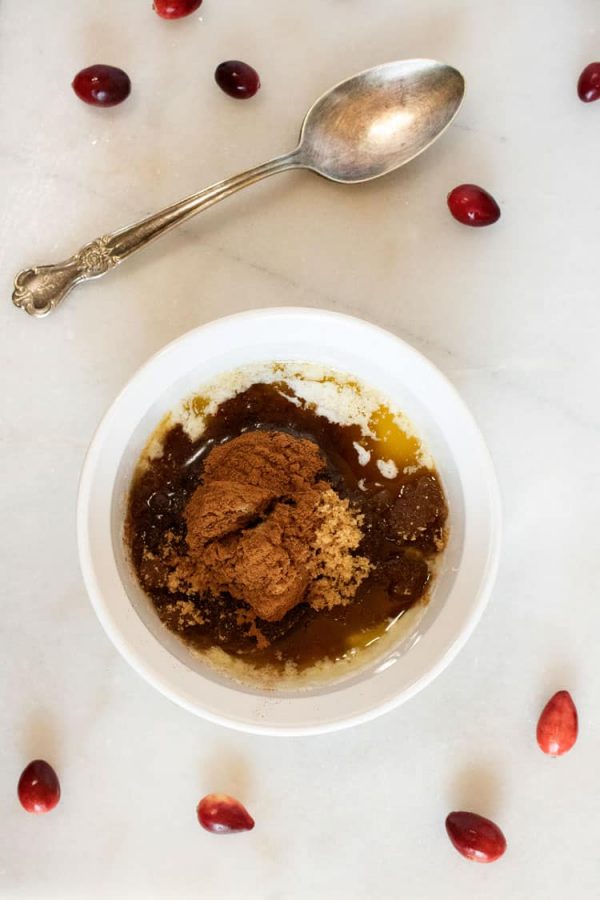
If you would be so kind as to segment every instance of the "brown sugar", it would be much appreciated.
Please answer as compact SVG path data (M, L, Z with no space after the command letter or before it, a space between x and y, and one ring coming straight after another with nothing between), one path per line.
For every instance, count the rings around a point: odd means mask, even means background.
M390 522L399 537L408 541L415 541L428 530L438 525L440 530L443 529L447 513L446 502L438 479L431 473L427 473L420 476L414 481L404 485L391 511Z
M363 536L361 528L363 517L354 513L348 500L343 500L330 488L322 493L316 512L318 520L310 566L313 578L307 600L314 609L331 608L336 605L346 605L352 601L361 582L368 576L371 566L366 558L353 553L359 546Z
M204 620L194 604L191 600L179 600L165 605L163 609L164 619L180 631L192 626L204 624Z

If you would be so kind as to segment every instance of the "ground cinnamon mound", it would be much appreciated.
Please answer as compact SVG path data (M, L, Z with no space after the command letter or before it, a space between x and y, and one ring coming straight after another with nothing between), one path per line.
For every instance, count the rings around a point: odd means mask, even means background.
M248 484L242 484L227 480L206 481L207 482L193 494L186 508L187 538L189 547L202 549L209 541L240 530L265 513L269 505L275 498L273 492Z
M369 570L368 559L354 555L362 536L360 521L347 500L342 500L323 479L326 468L325 461L317 445L311 441L280 432L255 431L243 434L212 450L205 463L200 483L188 501L184 515L187 528L186 551L175 561L173 587L201 594L227 594L249 605L257 617L275 623L302 601L320 609L350 602Z
M316 443L279 431L250 431L214 448L207 457L203 471L203 482L208 483L215 480L224 480L246 485L255 486L279 496L290 495L310 489L325 469L325 461Z

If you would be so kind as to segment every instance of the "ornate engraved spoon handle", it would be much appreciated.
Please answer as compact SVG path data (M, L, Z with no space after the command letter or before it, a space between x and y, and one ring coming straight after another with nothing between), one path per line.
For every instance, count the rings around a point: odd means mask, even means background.
M128 257L168 231L233 193L275 173L303 165L295 151L233 177L217 183L133 225L96 239L83 247L69 259L54 265L39 266L24 270L16 276L12 298L15 305L34 317L44 317L57 307L74 286L83 281L100 277Z

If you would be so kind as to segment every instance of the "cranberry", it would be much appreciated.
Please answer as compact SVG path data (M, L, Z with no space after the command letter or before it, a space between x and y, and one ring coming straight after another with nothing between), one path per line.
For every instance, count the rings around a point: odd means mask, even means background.
M60 797L60 786L58 778L53 768L43 760L34 760L26 767L20 777L18 784L18 796L22 806L27 811L34 814L41 814L49 812L58 804Z
M168 19L178 19L189 15L197 10L202 5L202 0L154 0L153 8L161 18Z
M446 819L446 829L451 842L461 855L470 860L485 863L493 862L503 855L506 849L506 840L502 832L497 825L487 818L471 812L451 812Z
M559 756L569 751L575 743L578 735L578 717L577 710L569 692L563 689L552 696L542 711L537 727L537 741L542 751L551 756Z
M128 75L121 69L107 65L97 64L82 70L76 75L72 83L72 87L79 98L89 104L102 107L110 107L120 104L130 95L131 83Z
M207 830L213 833L221 834L237 833L254 829L255 822L243 805L233 797L223 794L211 794L204 797L197 806L197 815L199 823Z
M454 218L463 224L475 227L480 227L493 224L500 218L501 212L499 207L494 198L482 188L473 184L462 184L453 189L449 194L447 200L449 209Z
M579 98L584 102L588 103L600 99L600 62L592 62L584 68L579 78L577 88Z
M231 60L220 64L215 71L215 79L220 88L229 95L237 99L247 99L253 97L260 87L260 80L258 74L253 67L241 61Z

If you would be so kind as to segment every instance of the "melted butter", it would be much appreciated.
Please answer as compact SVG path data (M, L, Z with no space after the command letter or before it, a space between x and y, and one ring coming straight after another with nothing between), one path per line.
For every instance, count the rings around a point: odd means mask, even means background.
M408 433L398 424L396 417L387 406L381 405L373 413L368 425L375 435L374 446L377 454L380 458L392 460L400 470L410 466L419 466L420 460L421 444L415 436Z

